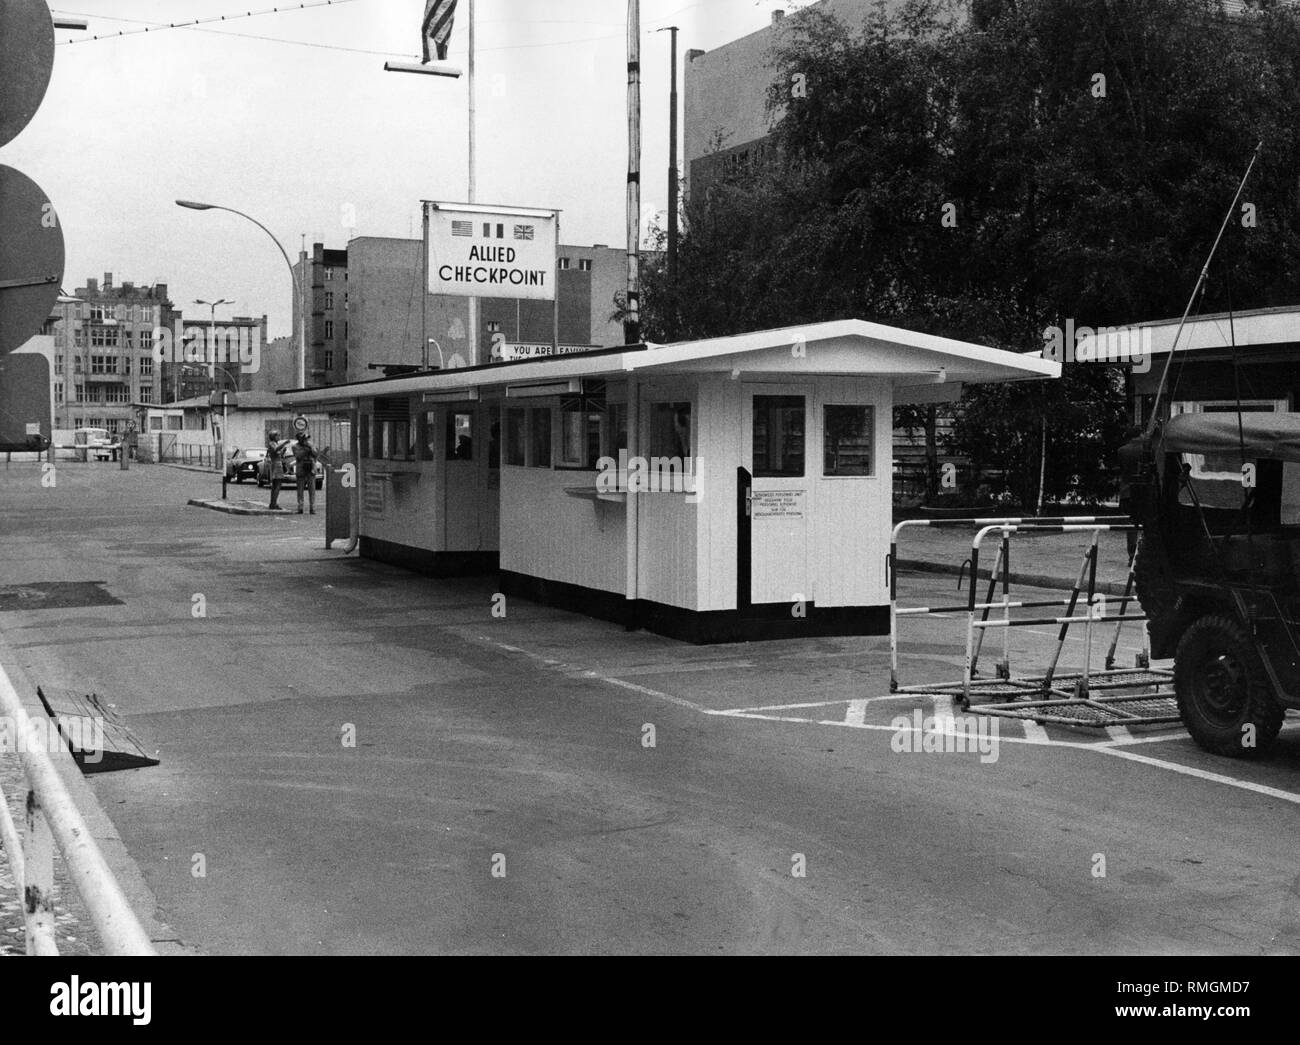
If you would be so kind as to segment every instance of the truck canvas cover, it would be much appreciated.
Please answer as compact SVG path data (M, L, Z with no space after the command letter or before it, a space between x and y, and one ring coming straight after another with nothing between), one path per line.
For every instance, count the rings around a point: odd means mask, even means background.
M1165 425L1160 436L1164 452L1203 454L1221 454L1238 452L1244 447L1245 457L1300 462L1300 415L1288 413L1244 413L1240 415L1240 426L1237 412L1184 414L1173 417Z

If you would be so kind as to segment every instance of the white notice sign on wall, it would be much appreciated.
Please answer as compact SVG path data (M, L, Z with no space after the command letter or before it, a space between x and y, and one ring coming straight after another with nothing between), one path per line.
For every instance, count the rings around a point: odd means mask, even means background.
M753 490L752 495L752 518L804 518L804 490L771 490L767 491Z

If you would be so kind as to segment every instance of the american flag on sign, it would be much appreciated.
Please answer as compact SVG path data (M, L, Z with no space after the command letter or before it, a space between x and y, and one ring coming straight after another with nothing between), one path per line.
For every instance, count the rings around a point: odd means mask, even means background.
M515 225L513 235L516 240L534 240L535 226L531 225Z
M462 237L472 237L473 231L473 224L469 221L460 221L452 220L452 235Z
M426 64L431 59L430 44L436 49L436 55L439 61L447 61L449 42L451 34L456 4L456 0L427 0L422 24L423 42L423 60Z

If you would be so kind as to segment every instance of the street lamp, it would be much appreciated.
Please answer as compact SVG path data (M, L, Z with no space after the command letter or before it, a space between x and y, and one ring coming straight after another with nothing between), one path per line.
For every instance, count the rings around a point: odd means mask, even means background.
M215 309L218 305L235 303L230 299L220 299L211 302L200 299L196 299L194 303L198 305L204 305L210 307L210 353L209 373L210 377L215 378L215 371L217 367L215 363L216 353L216 342Z
M246 213L225 206L186 200L175 200L177 205L184 208L203 211L215 209L230 212L242 217L256 225L270 237L280 251L290 272L300 310L298 386L305 387L305 361L306 351L305 330L307 315L299 274L295 270L285 249L278 239L267 227Z

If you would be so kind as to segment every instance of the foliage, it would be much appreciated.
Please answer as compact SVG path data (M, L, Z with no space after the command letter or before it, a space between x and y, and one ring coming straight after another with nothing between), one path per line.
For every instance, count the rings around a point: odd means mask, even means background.
M1243 200L1254 206L1255 228L1232 221L1201 307L1238 309L1291 303L1300 267L1300 19L1287 8L1230 20L1215 0L912 0L900 11L877 10L859 27L849 27L814 9L794 14L774 54L769 106L779 118L766 161L716 179L686 202L676 285L670 284L663 259L645 265L642 318L647 338L674 341L854 316L1019 351L1037 350L1049 325L1111 326L1180 315L1250 155L1261 138L1265 144ZM1100 496L1122 425L1123 386L1113 367L1067 363L1062 381L967 389L950 450L1002 472L1019 497L1036 501L1043 423L1048 433L1047 496Z

